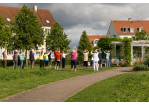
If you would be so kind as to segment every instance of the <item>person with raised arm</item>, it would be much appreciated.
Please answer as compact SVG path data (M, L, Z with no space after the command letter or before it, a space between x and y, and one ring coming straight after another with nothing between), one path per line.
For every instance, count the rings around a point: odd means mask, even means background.
M35 55L37 51L32 52L34 51L30 51L29 58L29 59L31 63L31 68L35 67L34 66L35 57L33 56Z
M102 53L100 48L99 47L98 54L98 59L99 57L98 65L98 69L100 64L101 70L102 68Z
M48 57L50 64L49 68L51 68L52 64L52 57L51 59L52 50L50 50L50 55L49 53Z
M109 59L110 53L108 49L107 53L105 49L104 53L106 54L106 64L107 68L110 68L110 57Z
M54 55L55 59L55 70L57 67L57 55L56 57L57 53L57 52L59 48L58 47L56 51L55 49Z
M73 65L76 73L77 60L76 58L77 54L77 50L76 46L74 46L72 51L71 54L71 73L73 70ZM75 49L75 50L74 51L74 49Z
M65 60L66 56L67 54L68 56L68 53L64 53L61 55L62 59L62 68L65 68L66 58Z
M3 68L5 69L7 65L7 56L6 52L7 48L6 47L3 53L2 52L3 56Z
M59 67L59 71L61 68L61 55L64 53L65 49L64 47L64 51L63 49L62 53L60 53L60 49L59 47L57 54L56 53L57 59L57 71L58 69L58 65Z
M89 51L86 49L85 49L83 53L84 57L84 69L86 67L87 69L87 64Z
M14 55L14 69L16 69L18 64L18 53L20 52L20 48L19 50L15 50Z
M97 72L98 70L98 61L99 61L97 49L94 51L94 52L93 54L91 50L91 54L93 55L93 68L95 72L95 67Z
M44 68L44 66L43 55L44 55L43 48L42 49L39 55L40 63L40 68Z

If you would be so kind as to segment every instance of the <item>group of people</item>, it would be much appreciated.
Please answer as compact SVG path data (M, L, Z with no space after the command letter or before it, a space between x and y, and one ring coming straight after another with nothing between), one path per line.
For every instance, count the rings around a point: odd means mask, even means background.
M62 62L62 68L65 68L66 59L66 55L70 55L71 57L71 72L73 71L73 67L76 73L77 59L77 50L76 46L74 46L71 52L68 53L64 53L65 49L65 47L62 52L60 52L60 48L57 48L54 53L55 61L55 69L60 70L61 68L61 60ZM50 69L52 64L52 60L51 56L52 50L45 52L43 52L43 47L41 51L39 54L40 64L40 68L48 68L48 64L50 63L49 67ZM101 49L97 49L93 52L92 50L91 52L92 56L93 68L95 72L95 67L97 72L100 65L101 70L102 68L102 54ZM20 69L23 69L24 68L25 54L26 50L23 51L25 52L21 52L20 49L14 51L13 60L14 63L13 68L17 68L18 62L18 55L20 58ZM82 52L84 56L84 68L86 67L87 69L88 65L88 57L89 51L86 49ZM35 67L34 66L35 57L33 56L35 55L37 51L31 51L30 50L29 59L31 63L31 68ZM104 52L106 55L106 62L107 68L110 68L110 60L109 58L110 54L108 50L106 53L106 49ZM7 64L7 59L6 50L7 50L5 47L5 51L3 53L4 68L6 68Z
M97 72L100 64L100 66L102 70L102 54L101 49L97 49L93 52L94 51L91 51L92 57L92 59L91 59L93 63L93 68L95 72L95 67ZM88 61L88 57L89 51L86 49L82 52L84 56L84 69L86 67L87 69ZM106 62L107 68L110 68L110 57L109 59L110 54L108 50L107 53L105 49L104 53L106 54Z

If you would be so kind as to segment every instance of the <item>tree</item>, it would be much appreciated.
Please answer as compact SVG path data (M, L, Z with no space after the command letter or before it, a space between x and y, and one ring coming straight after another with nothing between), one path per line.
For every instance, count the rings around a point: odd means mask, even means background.
M135 37L132 38L135 40L148 40L149 36L145 30L143 29L140 31L142 32L136 31Z
M90 42L88 36L87 38L87 34L85 30L82 32L82 34L79 42L78 49L78 55L77 59L79 63L82 63L83 61L83 53L82 53L86 48L90 53L92 49L92 46ZM88 59L89 57L89 61L90 61L92 56L89 52Z
M4 20L4 17L1 13L0 15L0 46L3 47L4 47L8 49L11 47L9 47L10 43L11 39L12 41L12 34L11 27L9 24L8 26L6 20Z
M55 50L59 47L61 50L62 51L65 47L65 51L66 51L71 48L68 46L70 44L71 40L68 39L68 35L65 34L64 31L63 27L60 25L59 24L57 21L56 24L55 22L51 28L50 33L49 32L46 38L46 48L48 49Z
M104 38L100 38L100 41L99 39L97 46L98 44L99 49L100 47L102 51L108 50L112 50L113 49L113 45L111 45L111 43L112 39L108 37Z
M13 49L17 49L19 48L23 50L25 49L28 50L35 49L37 50L39 46L43 45L45 34L44 36L44 32L42 26L39 22L37 17L34 13L34 11L32 11L24 4L22 8L15 17L15 23L13 24L14 28L13 26L13 31L15 34L13 37L13 42L12 47ZM26 64L28 65L27 58L26 60ZM26 53L26 59L27 57L27 51Z

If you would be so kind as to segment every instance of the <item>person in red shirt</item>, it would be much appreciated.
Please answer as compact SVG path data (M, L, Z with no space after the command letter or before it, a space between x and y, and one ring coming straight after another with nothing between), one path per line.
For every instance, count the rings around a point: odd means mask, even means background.
M56 56L58 49L57 47L57 51L56 49L54 53L55 59L55 70L57 67L56 68L57 65L57 54Z
M57 62L57 71L58 69L58 65L59 67L59 71L61 68L61 56L64 52L65 51L65 47L62 53L60 53L60 49L59 47L57 54L56 52Z

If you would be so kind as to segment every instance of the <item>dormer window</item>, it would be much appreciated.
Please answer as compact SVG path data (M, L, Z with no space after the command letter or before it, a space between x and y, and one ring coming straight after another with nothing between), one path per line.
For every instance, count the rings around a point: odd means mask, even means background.
M130 32L134 32L134 27L129 27Z
M7 21L11 21L10 18L6 18Z
M138 27L138 31L141 32L141 30L144 28L142 27Z
M127 32L127 27L123 27L121 28L122 32Z
M50 21L48 20L46 20L46 23L50 23Z

